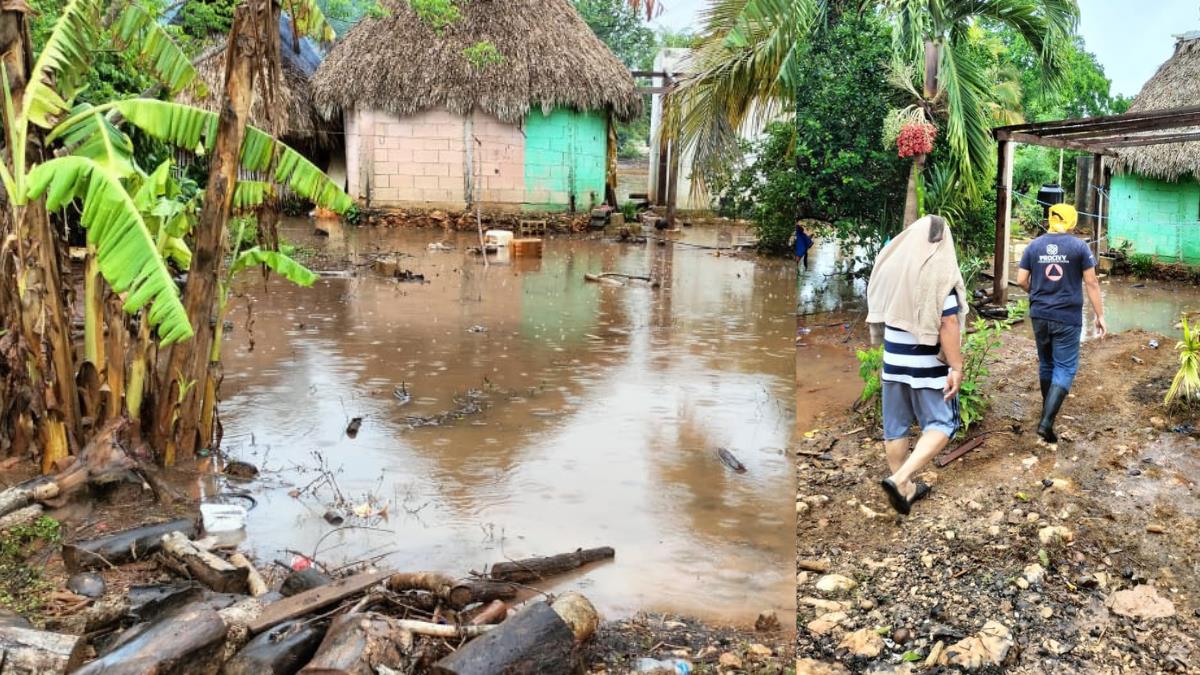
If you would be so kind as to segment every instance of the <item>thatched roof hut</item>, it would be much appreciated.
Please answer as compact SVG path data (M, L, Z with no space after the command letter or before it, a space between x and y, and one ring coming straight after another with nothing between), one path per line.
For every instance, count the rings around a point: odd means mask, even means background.
M1200 102L1200 31L1178 36L1174 53L1145 84L1130 107L1130 112L1142 112L1199 106ZM1200 142L1192 142L1135 147L1120 150L1114 165L1115 171L1136 173L1150 177L1172 181L1189 174L1200 178Z
M293 50L290 22L284 16L280 22L282 79L275 91L275 100L269 115L264 99L264 91L260 84L254 88L249 124L268 132L278 138L303 145L322 146L327 144L327 122L318 112L313 100L311 80L322 59L318 48L308 39L301 40L299 53ZM224 40L202 52L201 57L195 64L199 76L208 90L207 96L200 97L190 90L181 93L177 100L215 112L219 106L224 83L226 56Z
M458 4L463 18L436 33L404 0L385 0L389 17L363 20L332 50L312 81L317 106L327 117L351 108L380 110L401 118L432 108L443 108L461 116L477 109L516 125L537 105L546 114L560 106L581 110L612 110L619 119L631 119L641 113L641 100L629 71L594 34L567 0L476 0ZM503 57L502 62L479 66L472 64L463 51L489 41Z

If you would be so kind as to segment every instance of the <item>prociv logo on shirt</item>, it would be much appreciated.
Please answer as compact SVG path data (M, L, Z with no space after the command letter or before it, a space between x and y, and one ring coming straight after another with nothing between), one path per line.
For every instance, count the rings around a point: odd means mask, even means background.
M1057 244L1052 243L1047 245L1045 254L1039 255L1038 260L1039 263L1069 263L1069 258L1065 255L1058 255L1059 250Z

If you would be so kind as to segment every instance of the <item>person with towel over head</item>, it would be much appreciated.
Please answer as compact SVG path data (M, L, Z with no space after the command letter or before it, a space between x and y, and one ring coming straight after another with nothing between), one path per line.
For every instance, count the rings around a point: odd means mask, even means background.
M930 215L916 220L890 241L876 257L868 286L868 323L875 333L881 323L883 328L882 412L886 459L891 473L880 482L892 508L906 516L914 503L928 496L931 487L913 477L944 449L959 427L960 419L957 397L963 376L961 335L969 305L950 229L942 216ZM921 433L910 454L909 436L913 421L919 423Z

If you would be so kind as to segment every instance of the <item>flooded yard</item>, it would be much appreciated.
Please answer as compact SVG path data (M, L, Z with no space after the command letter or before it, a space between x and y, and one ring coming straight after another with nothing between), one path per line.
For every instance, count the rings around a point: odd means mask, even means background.
M584 237L549 237L543 258L494 261L487 268L465 249L479 241L472 235L448 235L449 252L428 249L443 231L350 229L317 239L306 220L282 227L283 239L337 258L344 251L356 275L325 276L308 290L254 277L241 285L225 350L222 419L226 454L256 463L264 472L247 528L247 541L263 559L288 559L291 550L339 563L379 556L399 570L482 571L492 562L601 546L615 547L616 559L543 586L581 589L609 619L649 610L686 614L717 622L748 624L763 610L775 609L786 626L794 610L794 474L787 452L793 427L795 275L788 260L742 260L688 245L627 246ZM371 503L371 514L337 529L322 518L327 503L337 498L329 486L293 497L289 493L319 479L322 460L347 504ZM399 267L425 277L425 283L395 281L360 265L370 254L402 252ZM585 283L584 273L654 275L663 285ZM696 230L686 241L710 244L729 240L730 233ZM736 474L719 461L717 448L730 450L748 469ZM361 430L351 439L346 425L362 416Z

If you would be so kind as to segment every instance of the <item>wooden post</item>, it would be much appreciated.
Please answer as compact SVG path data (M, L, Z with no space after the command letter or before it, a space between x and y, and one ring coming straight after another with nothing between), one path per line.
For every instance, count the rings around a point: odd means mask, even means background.
M1092 159L1091 178L1089 189L1088 212L1094 214L1091 220L1094 225L1092 233L1095 243L1093 247L1095 254L1099 255L1100 247L1099 239L1102 235L1103 224L1102 220L1102 189L1104 184L1103 173L1103 155L1094 154Z
M999 140L997 149L998 165L997 173L996 226L995 231L993 303L1002 306L1007 303L1008 269L1008 256L1010 245L1011 211L1012 207L1011 194L1011 184L1013 168L1013 158L1014 146L1010 140Z

